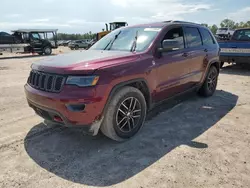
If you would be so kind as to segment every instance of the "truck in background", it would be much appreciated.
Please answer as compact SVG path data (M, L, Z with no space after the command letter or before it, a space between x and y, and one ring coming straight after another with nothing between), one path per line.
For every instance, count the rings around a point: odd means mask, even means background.
M40 55L49 55L52 53L52 49L56 49L58 47L57 40L57 29L20 29L18 30L14 30L12 35L9 34L5 32L1 32L0 35L0 52L4 52L27 53L37 53Z
M224 27L226 28L220 28L216 31L216 35L222 38L229 38L234 34L235 30L233 29L228 28Z
M218 41L219 45L221 49L220 58L221 63L221 67L223 66L224 62L230 63L245 64L247 63L250 64L250 28L245 28L241 29L236 29L233 35L230 39L231 40Z

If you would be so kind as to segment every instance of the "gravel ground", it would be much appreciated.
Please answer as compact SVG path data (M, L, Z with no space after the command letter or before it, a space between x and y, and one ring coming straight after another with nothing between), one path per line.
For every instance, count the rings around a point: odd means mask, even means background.
M0 187L38 188L43 187L131 187L139 188L180 187L222 187L231 188L250 187L250 102L250 67L228 66L221 70L217 91L213 97L205 99L192 94L187 97L174 101L170 104L165 104L154 110L149 114L148 119L142 131L134 138L124 143L117 143L108 139L101 134L95 137L86 136L80 130L54 126L44 126L41 121L27 105L23 88L28 76L31 63L43 58L36 56L11 58L7 55L5 59L0 59L0 170ZM64 47L55 53L67 51Z

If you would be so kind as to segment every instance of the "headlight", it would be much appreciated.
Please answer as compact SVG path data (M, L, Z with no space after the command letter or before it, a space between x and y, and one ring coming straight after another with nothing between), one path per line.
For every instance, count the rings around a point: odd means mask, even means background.
M99 76L69 76L66 81L66 84L71 85L76 85L82 87L92 86L96 85L99 79Z

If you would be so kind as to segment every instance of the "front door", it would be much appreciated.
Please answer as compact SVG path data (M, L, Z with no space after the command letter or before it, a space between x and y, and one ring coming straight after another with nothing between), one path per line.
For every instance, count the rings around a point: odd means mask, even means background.
M31 47L36 51L41 51L43 46L43 45L40 35L37 33L30 33L29 35L30 43Z
M155 61L157 69L157 77L156 98L156 103L170 97L176 94L184 91L188 88L188 84L190 72L189 63L190 65L191 60L188 53L190 51L185 47L183 27L174 27L166 32L165 36L162 38L161 43L162 45L162 41L168 39L174 39L179 41L179 48L169 52L163 52L160 58L155 58Z

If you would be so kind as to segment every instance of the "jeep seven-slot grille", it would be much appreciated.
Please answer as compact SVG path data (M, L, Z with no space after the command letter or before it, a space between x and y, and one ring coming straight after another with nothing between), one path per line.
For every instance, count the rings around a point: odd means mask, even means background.
M35 89L51 92L60 92L63 86L65 79L65 77L60 75L50 74L37 71L32 70L30 73L28 80L28 84L34 88L37 88Z

